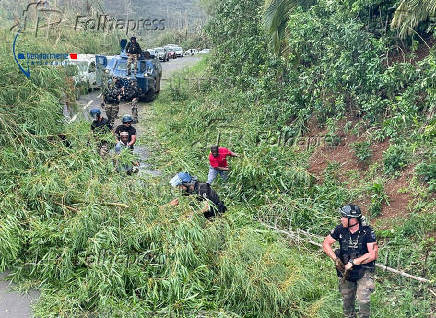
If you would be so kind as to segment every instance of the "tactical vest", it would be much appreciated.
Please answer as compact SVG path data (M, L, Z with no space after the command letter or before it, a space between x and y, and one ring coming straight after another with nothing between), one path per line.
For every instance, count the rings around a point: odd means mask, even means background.
M371 228L364 226L357 232L357 236L350 233L348 229L340 233L339 242L340 245L339 256L343 263L346 264L348 263L350 259L355 259L367 253L368 253L367 247L364 241L365 236L370 235ZM356 281L361 278L366 270L373 271L375 267L375 263L374 261L367 264L354 266L350 274L349 281Z

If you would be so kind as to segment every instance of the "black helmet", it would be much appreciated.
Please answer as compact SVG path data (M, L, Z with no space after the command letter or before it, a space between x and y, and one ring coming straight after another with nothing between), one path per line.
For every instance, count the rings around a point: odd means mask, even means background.
M360 219L362 216L359 206L350 204L348 205L346 205L341 208L339 208L339 211L342 216L343 217L352 218L356 218Z
M132 36L130 40L132 41L135 40L136 42L136 37Z

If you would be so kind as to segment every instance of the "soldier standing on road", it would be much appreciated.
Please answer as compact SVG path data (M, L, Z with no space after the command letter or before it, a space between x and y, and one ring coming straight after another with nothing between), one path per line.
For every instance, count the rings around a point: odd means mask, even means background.
M130 41L127 45L125 50L128 56L127 66L127 70L129 77L131 74L131 66L133 63L134 67L134 73L136 76L137 66L137 60L142 51L139 44L136 41L136 37L131 37Z
M124 90L124 87L119 79L113 77L112 81L109 86L107 90L104 94L104 102L102 105L106 112L106 114L111 125L113 126L117 117L118 117L120 100Z
M128 79L126 84L123 88L121 99L122 100L126 101L130 101L135 97L136 97L138 93L137 88L137 84L135 79Z
M133 124L139 123L138 122L138 111L137 107L138 101L138 92L136 80L132 79L129 79L128 82L127 86L123 90L121 99L125 100L126 101L131 101L130 103L133 120Z
M378 256L378 248L374 231L370 226L362 225L361 219L362 215L359 207L351 204L340 208L341 222L325 239L323 243L323 250L335 263L339 280L339 289L342 294L344 317L349 318L356 318L355 302L356 296L359 307L359 318L370 318L370 296L375 288L374 278L375 262ZM333 251L332 246L338 240L340 245L340 250Z

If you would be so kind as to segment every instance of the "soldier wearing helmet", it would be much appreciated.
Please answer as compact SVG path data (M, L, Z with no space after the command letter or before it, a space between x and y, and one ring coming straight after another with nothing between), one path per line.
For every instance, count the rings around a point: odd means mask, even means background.
M362 216L360 208L355 205L350 204L338 209L341 216L341 224L337 226L331 232L325 239L323 243L323 250L335 263L339 280L339 289L342 295L343 303L344 317L349 318L356 318L355 301L356 297L359 307L359 318L370 318L370 296L375 287L373 276L375 269L375 261L378 256L378 249L375 234L371 227L366 225L362 224ZM339 240L340 249L333 252L332 245Z
M104 89L102 106L105 110L108 117L109 122L114 125L115 120L118 116L120 99L124 92L124 87L122 82L117 78L113 77L108 87Z
M129 134L128 137L128 141L127 146L131 149L135 148L133 147L136 141L136 130L132 125L133 119L131 115L127 114L125 114L122 118L122 125L119 125L115 130L115 134L117 141L117 142L121 140L120 136L121 132L126 132Z
M94 120L91 124L91 129L93 132L97 140L98 144L98 151L101 156L105 156L107 154L108 150L108 145L107 141L106 141L101 138L100 138L103 134L111 132L112 127L108 120L102 116L101 111L101 110L97 108L93 108L89 111L91 116Z
M94 119L92 123L91 124L91 130L96 132L99 131L99 128L111 130L112 128L108 120L102 116L101 111L101 110L97 108L93 108L90 110L90 114L93 119Z
M170 183L173 187L178 188L182 191L183 195L195 195L197 200L204 202L203 209L199 210L207 219L211 219L225 212L228 209L220 199L218 195L211 187L209 183L198 182L196 177L191 176L188 172L178 172L170 181ZM177 206L179 203L179 199L177 198L168 203L172 206Z

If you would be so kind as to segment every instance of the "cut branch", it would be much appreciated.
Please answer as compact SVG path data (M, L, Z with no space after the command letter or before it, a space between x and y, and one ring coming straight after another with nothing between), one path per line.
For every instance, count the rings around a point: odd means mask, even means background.
M57 205L63 207L61 208L65 208L76 213L78 213L81 211L77 209L70 206L68 206L64 204L56 202L53 202Z
M270 225L261 221L260 222L261 224L268 228L272 229L277 232L287 235L291 239L303 240L308 242L315 246L322 247L322 244L318 242L312 240L311 238L316 237L314 238L322 239L322 237L316 235L300 229L297 232L281 230L275 226ZM425 278L420 277L412 275L396 269L389 267L385 265L376 263L375 265L385 271L388 271L392 273L400 275L400 276L416 280L425 283L432 283L431 281ZM297 233L300 232L307 236L309 236L305 238L303 238Z

